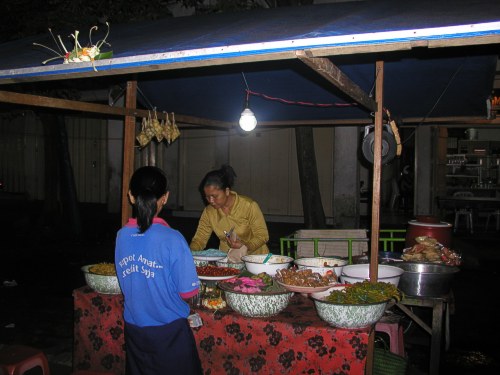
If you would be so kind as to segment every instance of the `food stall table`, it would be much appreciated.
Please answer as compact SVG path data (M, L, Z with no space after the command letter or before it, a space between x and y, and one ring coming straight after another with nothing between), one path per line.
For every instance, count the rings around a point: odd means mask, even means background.
M199 314L203 322L201 327L193 328L204 372L208 374L247 373L265 374L328 373L341 372L345 374L361 374L365 372L366 359L370 329L354 330L337 329L328 325L317 316L313 302L304 296L296 294L286 309L277 316L269 318L245 318L228 308L216 311L200 308L193 311ZM97 293L86 286L73 291L75 313L73 370L111 371L116 374L124 374L125 358L122 315L123 309L123 295L106 295Z
M443 332L442 328L443 320L443 314L445 314L445 349L448 349L449 337L449 306L453 298L451 290L447 295L439 297L406 296L395 305L400 309L428 333L431 335L430 356L430 375L439 374L439 367ZM415 306L432 308L432 322L430 328L426 323L410 310L407 306Z

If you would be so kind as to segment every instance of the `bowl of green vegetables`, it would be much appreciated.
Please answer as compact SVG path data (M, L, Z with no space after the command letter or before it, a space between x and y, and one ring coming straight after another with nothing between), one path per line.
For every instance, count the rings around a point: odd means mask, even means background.
M325 291L311 294L312 301L313 300L319 317L331 325L338 328L351 329L359 329L368 327L374 324L381 318L385 311L388 303L391 299L398 300L401 298L401 294L397 287L390 283L365 281L358 283L335 286Z

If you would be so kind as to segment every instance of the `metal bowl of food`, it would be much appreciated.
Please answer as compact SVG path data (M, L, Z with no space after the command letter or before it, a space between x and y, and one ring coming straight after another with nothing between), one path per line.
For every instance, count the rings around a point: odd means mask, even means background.
M114 266L114 264L106 263L102 263L100 264L96 264L86 265L80 268L84 274L87 285L95 291L99 293L106 294L121 294L121 290L119 285Z
M293 294L293 293L284 289L272 291L248 293L234 290L231 287L224 283L220 283L219 286L224 292L227 304L236 312L242 316L256 318L267 318L278 314L287 307Z
M333 270L338 278L340 277L343 267L349 262L344 259L335 258L331 257L305 257L294 260L294 262L300 270L305 268L310 269L314 272L318 273L322 275L326 274L328 271Z
M385 311L388 301L384 301L364 304L353 304L337 303L329 301L328 297L332 291L344 289L346 287L341 285L332 288L326 291L311 294L311 298L315 305L319 317L331 325L339 328L348 329L357 329L367 327L377 322L382 316Z

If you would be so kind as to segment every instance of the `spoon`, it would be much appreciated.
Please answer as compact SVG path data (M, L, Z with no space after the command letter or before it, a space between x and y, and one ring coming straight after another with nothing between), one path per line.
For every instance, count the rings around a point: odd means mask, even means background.
M266 264L268 260L272 257L273 254L271 253L269 253L265 258L263 262L263 264Z

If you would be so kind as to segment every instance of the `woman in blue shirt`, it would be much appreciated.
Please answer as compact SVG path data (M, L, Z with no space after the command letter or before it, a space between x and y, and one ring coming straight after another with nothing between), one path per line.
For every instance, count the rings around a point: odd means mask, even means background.
M137 169L130 181L128 196L134 208L134 215L123 228L118 231L115 252L115 265L119 282L124 298L125 341L127 375L201 374L202 370L194 337L187 319L191 310L185 300L197 294L199 287L199 281L189 247L183 236L157 216L168 200L168 183L165 173L159 168L148 166Z

